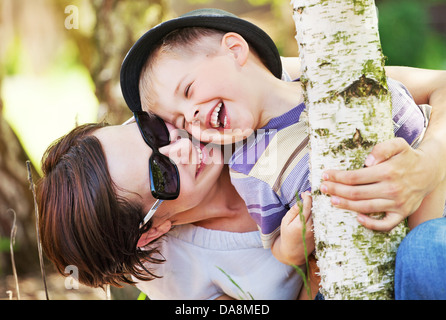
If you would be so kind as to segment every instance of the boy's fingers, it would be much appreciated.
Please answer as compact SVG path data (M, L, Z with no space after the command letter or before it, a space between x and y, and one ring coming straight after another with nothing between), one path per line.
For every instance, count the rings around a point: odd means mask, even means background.
M284 223L288 225L290 223L298 216L301 211L302 204L299 200L296 204L291 207L282 219L282 223Z
M312 200L310 192L307 191L303 193L302 192L301 197L303 201L297 201L296 204L291 207L282 219L282 223L284 223L287 225L294 221L299 215L301 211L305 218L306 223L308 221L310 216L311 216L311 212Z
M307 233L310 232L314 231L313 230L313 220L311 216L310 216L308 220L307 220L305 224L306 226Z
M308 221L311 216L312 200L311 193L307 191L303 193L302 192L301 196L303 200L303 206L302 211L303 209L303 214L305 217L305 219L308 223Z

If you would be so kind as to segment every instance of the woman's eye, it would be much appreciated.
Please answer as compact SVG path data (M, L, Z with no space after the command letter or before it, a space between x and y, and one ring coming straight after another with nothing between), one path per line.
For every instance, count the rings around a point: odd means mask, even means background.
M175 122L175 124L174 124L177 129L185 129L185 118L183 117L178 117Z

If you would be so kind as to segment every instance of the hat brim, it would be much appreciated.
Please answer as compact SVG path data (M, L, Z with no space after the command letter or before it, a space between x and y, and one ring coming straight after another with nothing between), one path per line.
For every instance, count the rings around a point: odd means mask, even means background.
M141 71L148 57L151 53L158 42L168 34L177 29L187 27L200 27L211 28L223 31L237 33L244 37L247 42L252 45L267 67L277 79L282 77L282 67L279 53L276 46L273 41L263 30L251 23L227 12L219 10L197 10L179 17L169 20L158 25L146 32L132 47L127 54L121 66L120 80L121 88L125 101L132 112L142 110L139 91L139 80Z

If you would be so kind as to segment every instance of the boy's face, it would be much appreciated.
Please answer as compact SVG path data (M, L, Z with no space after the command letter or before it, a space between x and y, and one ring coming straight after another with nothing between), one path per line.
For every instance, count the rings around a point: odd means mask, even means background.
M185 129L197 139L201 141L222 144L227 144L242 140L252 134L253 130L258 128L261 115L259 105L261 101L254 85L249 81L245 73L241 71L246 61L239 52L234 52L237 48L228 48L222 43L217 54L210 56L204 54L186 55L181 57L165 56L159 58L153 68L152 78L156 101L150 110L166 121L174 125L178 128Z

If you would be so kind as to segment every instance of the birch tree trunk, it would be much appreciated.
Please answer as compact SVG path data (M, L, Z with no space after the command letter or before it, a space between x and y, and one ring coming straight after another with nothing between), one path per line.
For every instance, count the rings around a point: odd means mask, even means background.
M302 77L309 120L311 182L313 193L313 212L316 253L321 279L320 290L326 299L392 299L394 263L397 247L406 234L406 228L403 223L387 233L372 231L357 223L355 212L334 208L330 202L330 198L319 191L322 172L327 169L353 170L362 167L366 156L375 144L393 137L393 130L390 95L388 91L384 69L384 61L379 38L374 0L292 0L302 67ZM383 215L376 213L376 219Z

